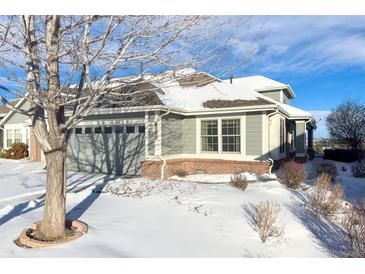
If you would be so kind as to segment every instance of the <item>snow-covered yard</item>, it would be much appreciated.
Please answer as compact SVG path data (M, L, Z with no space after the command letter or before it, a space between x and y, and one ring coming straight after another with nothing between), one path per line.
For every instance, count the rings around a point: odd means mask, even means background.
M347 243L342 231L337 226L318 217L314 216L306 204L306 197L314 180L309 178L307 190L295 191L288 189L272 178L262 178L257 182L250 183L246 191L241 191L225 183L217 184L209 184L190 182L149 180L141 178L123 180L100 174L69 173L67 203L68 217L82 220L89 225L89 233L75 242L54 248L34 250L19 248L13 242L23 228L42 218L42 212L45 174L42 163L30 163L26 161L0 160L0 257L322 257L343 256L347 250ZM277 202L281 205L280 222L285 228L284 236L278 240L272 240L263 244L250 222L253 204L267 200ZM342 171L340 166L339 171L347 199L354 200L365 196L365 179L353 179L348 171ZM216 181L227 181L227 176L215 176ZM207 177L197 178L208 183Z

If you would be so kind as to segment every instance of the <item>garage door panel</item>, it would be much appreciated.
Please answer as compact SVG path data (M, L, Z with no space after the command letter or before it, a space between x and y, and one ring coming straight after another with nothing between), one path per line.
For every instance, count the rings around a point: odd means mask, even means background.
M144 157L144 133L134 133L128 134L124 133L118 134L117 133L107 134L72 134L69 142L68 157L68 169L86 172L94 172L109 173L121 175L140 175L141 161Z

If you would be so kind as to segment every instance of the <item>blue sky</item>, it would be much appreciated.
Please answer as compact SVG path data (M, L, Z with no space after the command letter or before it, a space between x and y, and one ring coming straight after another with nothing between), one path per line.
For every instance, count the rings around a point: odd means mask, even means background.
M265 36L258 44L260 48L256 55L264 54L257 64L249 69L236 72L239 76L260 74L291 85L298 97L292 101L292 105L314 113L317 119L322 119L319 123L319 128L316 133L316 137L324 137L328 135L324 121L326 113L345 99L356 98L365 104L365 16L269 16L264 28Z
M327 137L328 135L325 125L325 116L333 108L344 100L356 98L365 104L365 16L253 16L249 23L241 26L233 19L232 24L224 25L227 32L234 30L240 40L233 45L229 57L224 60L228 65L242 59L250 48L255 48L254 57L251 62L233 73L234 77L253 75L262 75L291 85L297 96L291 104L302 109L312 112L319 122L319 127L315 134L316 137ZM252 42L254 36L260 28L260 39Z

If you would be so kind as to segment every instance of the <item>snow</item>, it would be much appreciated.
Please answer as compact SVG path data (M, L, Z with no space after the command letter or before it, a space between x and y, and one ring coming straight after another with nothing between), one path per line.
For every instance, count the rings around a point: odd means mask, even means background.
M173 180L165 181L136 178L129 179L113 178L107 175L74 173L69 174L69 190L67 194L67 205L68 217L80 219L89 225L89 232L77 241L54 248L31 250L17 247L13 242L22 229L42 218L43 195L32 195L34 191L44 191L45 174L42 170L42 164L23 161L0 161L0 179L2 199L24 195L21 201L14 199L9 199L0 204L0 257L326 257L341 256L348 251L344 235L338 226L314 215L305 202L314 178L309 179L307 190L295 191L288 189L278 182L273 175L263 175L257 178L258 182L250 183L244 192L225 183L212 184ZM279 222L285 229L283 238L278 240L273 239L263 244L251 223L253 205L266 200L279 203L281 207ZM339 176L348 187L346 195L359 197L364 194L365 182L355 180L345 172ZM195 179L226 181L229 176L217 175L196 175ZM308 170L313 168L308 162Z

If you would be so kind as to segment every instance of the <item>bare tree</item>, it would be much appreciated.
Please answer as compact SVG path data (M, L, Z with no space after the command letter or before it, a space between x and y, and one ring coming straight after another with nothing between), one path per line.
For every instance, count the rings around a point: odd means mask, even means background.
M259 26L250 23L251 17L164 16L10 16L0 18L0 89L13 96L25 98L32 105L29 110L16 109L8 103L9 96L1 96L2 102L9 107L31 118L33 131L45 156L47 167L47 186L43 219L40 229L40 238L47 240L53 240L65 236L66 163L68 140L71 128L96 108L104 107L106 102L121 106L137 104L144 97L149 95L154 86L150 84L152 78L167 85L171 82L172 74L155 74L163 71L189 67L202 68L207 72L217 72L220 77L229 75L235 70L243 65L247 66L254 63L259 51L260 34L265 21ZM243 42L247 50L233 61L226 62L233 48ZM115 92L115 85L129 87L123 92Z
M349 100L342 103L333 110L328 116L326 120L328 129L332 137L341 143L345 144L356 151L358 155L358 158L360 158L360 152L365 141L365 105L358 102L354 100Z

